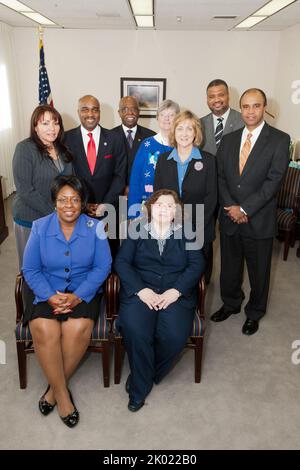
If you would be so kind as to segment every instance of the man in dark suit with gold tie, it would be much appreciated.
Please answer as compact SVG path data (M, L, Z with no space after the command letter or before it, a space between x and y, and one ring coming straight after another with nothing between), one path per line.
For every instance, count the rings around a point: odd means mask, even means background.
M127 155L127 186L129 182L131 170L135 156L142 141L147 138L156 134L151 129L138 125L139 113L139 105L137 99L133 96L124 96L119 103L119 115L123 123L112 130L123 140Z
M220 212L221 250L221 271L220 282L223 305L211 318L215 322L223 321L233 314L239 314L244 297L242 287L244 259L246 261L251 290L249 300L245 307L246 320L241 331L247 335L253 335L258 329L260 320L266 311L269 287L273 240L277 230L277 194L289 163L289 135L268 125L263 119L267 103L266 95L262 90L254 88L245 91L240 100L240 106L245 127L223 137L217 155Z

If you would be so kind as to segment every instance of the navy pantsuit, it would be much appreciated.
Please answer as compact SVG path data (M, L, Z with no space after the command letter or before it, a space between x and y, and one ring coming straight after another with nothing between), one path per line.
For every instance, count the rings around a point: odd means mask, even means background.
M169 371L178 355L184 347L191 330L197 299L197 292L196 287L204 269L204 263L201 250L186 250L186 239L175 239L173 234L167 241L161 256L159 252L157 240L151 238L134 240L129 238L123 242L116 259L115 268L121 280L120 301L120 308L117 326L123 334L131 371L130 398L135 401L143 401L153 386L153 382L158 383ZM182 294L177 301L171 304L164 310L158 311L152 310L136 295L142 288L149 288L160 294L171 288L175 288Z

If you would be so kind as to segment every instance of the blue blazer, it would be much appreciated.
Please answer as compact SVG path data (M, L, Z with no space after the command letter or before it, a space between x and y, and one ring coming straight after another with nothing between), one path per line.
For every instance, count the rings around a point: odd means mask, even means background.
M160 294L166 290L172 288L176 289L183 295L177 300L178 305L187 308L192 308L196 306L197 302L197 293L196 286L204 270L204 261L202 253L200 249L192 250L186 250L186 243L191 243L191 240L186 240L184 236L180 239L176 239L173 234L166 242L162 255L159 254L158 243L156 239L148 238L142 226L141 231L141 238L136 240L129 238L123 241L116 258L115 264L115 268L121 280L120 301L123 303L135 303L139 300L135 294L142 289L147 287Z
M70 240L66 240L60 226L56 212L34 221L30 236L25 249L22 269L26 281L35 294L35 303L46 301L59 290L63 292L67 289L85 301L90 302L97 293L110 272L112 260L108 243L102 222L98 221L83 214L78 219Z

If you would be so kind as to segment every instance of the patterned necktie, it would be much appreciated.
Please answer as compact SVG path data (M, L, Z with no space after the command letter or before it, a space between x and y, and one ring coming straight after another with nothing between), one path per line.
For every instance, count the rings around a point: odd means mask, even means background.
M92 175L93 175L96 163L96 157L97 159L96 151L96 147L95 142L93 138L93 134L90 132L88 135L90 139L89 143L88 141L87 152L87 158L90 170Z
M215 132L215 141L217 148L219 145L222 137L223 131L223 117L221 117L217 119L218 123Z
M127 141L130 148L132 148L133 144L132 131L133 133L133 131L129 129L128 131L127 129Z
M239 166L240 174L242 174L242 172L249 156L251 149L251 140L252 134L250 133L249 132L241 150L239 161Z

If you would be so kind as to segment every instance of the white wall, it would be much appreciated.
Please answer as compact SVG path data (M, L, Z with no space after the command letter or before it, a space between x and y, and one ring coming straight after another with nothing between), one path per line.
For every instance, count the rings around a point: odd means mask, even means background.
M278 127L287 132L295 139L300 141L300 67L299 52L300 24L282 32L280 46L276 91L276 95L279 105L279 112ZM300 149L298 144L297 151L297 155L300 159Z
M191 109L200 116L207 113L205 88L208 82L215 78L224 78L231 86L232 105L237 108L239 94L247 88L254 86L263 88L270 98L269 111L273 112L277 105L275 98L276 76L279 58L280 32L228 32L120 31L55 30L47 29L44 34L46 64L55 105L63 116L66 129L78 124L76 109L78 97L90 93L98 97L101 103L102 111L101 122L103 126L109 128L120 123L117 111L120 94L120 77L160 77L167 78L167 97L178 101L180 105ZM25 28L15 28L14 35L23 113L23 135L27 137L30 115L37 104L38 90L38 30ZM156 120L141 119L140 123L156 129Z

